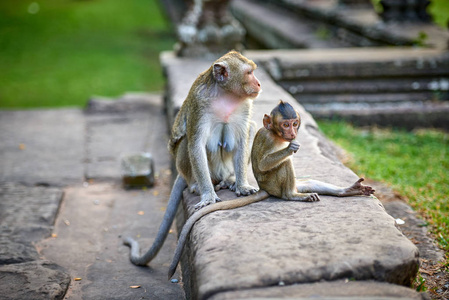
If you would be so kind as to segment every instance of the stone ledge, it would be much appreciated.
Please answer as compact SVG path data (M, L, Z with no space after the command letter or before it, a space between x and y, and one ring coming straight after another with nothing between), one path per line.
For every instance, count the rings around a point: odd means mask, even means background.
M395 226L394 219L386 213L381 203L374 197L352 197L340 198L323 196L321 202L315 203L288 202L271 197L267 200L235 210L216 212L204 217L194 226L184 254L182 265L187 296L193 299L204 299L229 291L267 287L280 284L289 285L350 278L358 280L374 280L404 285L409 285L416 275L418 264L418 250ZM295 100L273 81L265 71L261 69L256 72L264 91L254 103L254 120L262 127L262 114L270 112L280 99L290 102L301 114L303 122L298 137L301 147L294 159L296 173L299 178L312 178L339 185L351 185L358 177L350 170L341 164L332 151L332 147L319 131L314 120ZM167 100L171 102L172 114L181 103L196 76L207 68L212 62L177 59L170 53L165 53L161 56L168 82ZM199 197L184 193L184 209L188 217L193 211L193 204L197 202ZM220 196L224 200L234 198L233 192L221 190Z
M263 288L238 291L233 291L221 293L210 298L212 300L228 300L253 298L260 299L291 299L300 300L304 299L339 300L347 299L374 300L407 300L423 300L430 299L424 294L417 293L409 288L386 283L371 281L357 281L339 280L331 282L321 282L305 284L297 284L289 286L283 286L267 287Z

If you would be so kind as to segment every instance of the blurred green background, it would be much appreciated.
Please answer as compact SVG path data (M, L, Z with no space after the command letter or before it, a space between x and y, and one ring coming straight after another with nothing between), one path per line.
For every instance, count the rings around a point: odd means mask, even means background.
M118 96L127 91L161 91L163 87L163 78L159 62L159 51L172 49L175 40L172 28L164 17L158 0L135 0L131 1L115 0L60 0L56 1L45 0L37 1L16 0L12 1L0 1L0 108L22 108L68 106L84 106L90 95Z
M159 51L172 49L175 41L173 28L164 17L159 0L135 0L131 1L115 0L41 0L37 1L23 0L6 1L2 0L0 6L0 108L23 108L69 106L84 106L88 98L93 95L116 97L128 91L161 91L164 83L159 62ZM447 25L449 17L449 0L433 0L429 10L441 25Z

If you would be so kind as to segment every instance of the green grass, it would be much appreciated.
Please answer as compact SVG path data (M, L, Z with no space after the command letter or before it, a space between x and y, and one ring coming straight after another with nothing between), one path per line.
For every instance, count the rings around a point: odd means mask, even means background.
M60 0L56 1L44 0L36 2L20 0L0 1L0 107L5 108L19 107L23 108L65 106L83 106L91 95L98 95L116 97L127 91L157 91L163 89L164 81L159 62L160 51L172 48L175 41L169 25L163 17L157 0L135 0L131 2L120 0Z
M369 178L391 184L393 188L408 199L409 204L427 220L429 227L447 253L449 253L449 140L449 134L441 131L433 130L419 130L412 132L397 130L373 128L361 129L344 122L319 121L319 125L324 133L352 155L348 166L361 176L365 176Z
M440 26L445 29L447 29L449 24L449 1L445 0L430 0L430 4L427 8L427 12L431 15L434 22ZM383 9L380 3L381 0L371 0L371 4L372 3L374 8L377 12L381 12Z
M444 28L447 29L449 25L449 1L445 0L431 0L431 2L428 8L428 13L432 15L434 22Z

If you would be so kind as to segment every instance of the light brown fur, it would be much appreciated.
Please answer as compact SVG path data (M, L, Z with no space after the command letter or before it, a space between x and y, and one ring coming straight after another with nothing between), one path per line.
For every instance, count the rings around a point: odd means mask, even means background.
M247 183L247 166L254 130L250 117L252 109L252 101L261 91L259 82L253 73L257 65L237 52L232 51L216 61L209 69L199 75L192 87L175 120L169 144L169 150L175 158L177 170L186 181L191 192L199 193L201 197L200 207L220 201L214 189L225 188L230 188L239 196L255 193L256 189Z

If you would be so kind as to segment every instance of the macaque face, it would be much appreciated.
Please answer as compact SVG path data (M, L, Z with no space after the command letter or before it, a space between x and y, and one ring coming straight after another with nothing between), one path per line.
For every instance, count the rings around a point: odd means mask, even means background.
M244 69L242 84L243 89L248 96L252 98L256 98L259 94L261 90L261 86L259 81L255 75L254 72L255 68L253 66L247 65Z
M253 61L248 59L237 52L232 51L215 61L213 67L213 75L216 81L225 92L229 93L234 97L241 99L245 99L249 98L252 99L256 98L261 91L261 86L259 81L253 72L257 69L257 65Z
M279 133L279 134L284 140L289 142L295 139L296 138L298 129L299 129L300 123L299 119L295 118L296 119L282 119L277 122L277 126Z

